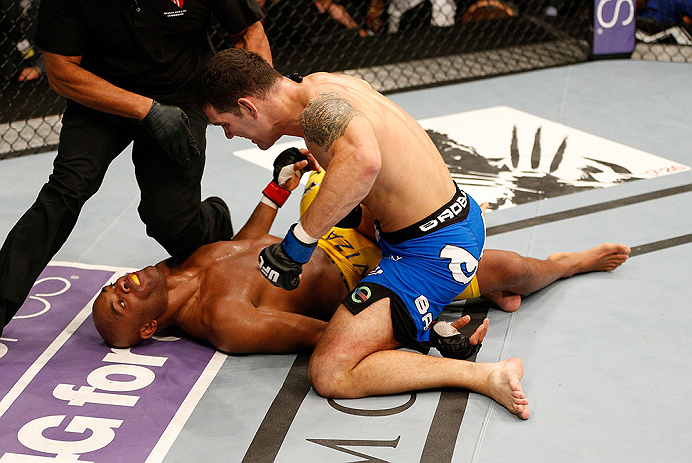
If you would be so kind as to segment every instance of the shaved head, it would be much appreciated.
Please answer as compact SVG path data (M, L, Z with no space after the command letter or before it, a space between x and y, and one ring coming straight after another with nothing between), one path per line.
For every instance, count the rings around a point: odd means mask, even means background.
M166 278L154 267L148 267L138 272L129 273L121 277L112 284L104 287L94 302L92 309L92 315L96 329L107 344L113 347L122 348L130 347L151 336L156 330L158 324L157 319L166 311L168 300Z

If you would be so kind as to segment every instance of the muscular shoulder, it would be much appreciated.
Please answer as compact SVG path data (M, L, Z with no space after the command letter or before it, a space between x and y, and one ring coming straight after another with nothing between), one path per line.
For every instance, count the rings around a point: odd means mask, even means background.
M242 337L244 333L243 322L248 317L247 308L247 303L243 301L239 304L230 304L228 301L220 300L209 301L204 312L203 321L204 333L201 337L221 351L228 353L239 353L243 351L242 347Z
M216 270L225 271L226 266L234 262L252 257L250 255L279 240L278 238L270 235L265 235L258 238L230 241L221 241L208 244L199 248L182 262L177 262L172 259L165 261L166 265L178 271L184 271L196 268L203 268L207 271L212 271Z
M262 245L270 244L275 242L279 239L272 235L267 234L254 238L226 241L222 241L211 243L199 248L199 250L204 250L211 254L231 254L240 253L246 251L247 249Z
M259 237L240 240L238 241L232 241L238 245L239 251L246 252L252 252L256 251L258 252L265 247L275 243L281 241L281 239L275 236L271 235L264 235Z
M368 89L372 89L369 83L363 79L345 74L341 74L325 72L317 72L305 77L304 81L310 85L325 84L330 84L343 85L349 87Z
M314 143L327 152L333 143L343 135L353 118L363 116L362 112L353 107L350 101L342 93L330 88L326 88L319 95L311 100L301 114L300 122L306 141Z

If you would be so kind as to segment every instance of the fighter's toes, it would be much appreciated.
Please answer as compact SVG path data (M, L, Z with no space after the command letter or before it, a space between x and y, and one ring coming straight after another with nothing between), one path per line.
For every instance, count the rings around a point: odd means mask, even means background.
M515 405L514 410L514 414L518 416L520 418L525 420L529 418L530 413L528 407L523 405Z

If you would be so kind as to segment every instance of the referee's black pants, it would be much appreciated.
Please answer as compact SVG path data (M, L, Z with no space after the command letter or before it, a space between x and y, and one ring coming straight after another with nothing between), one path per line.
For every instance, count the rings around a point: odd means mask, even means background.
M48 181L42 188L35 202L9 233L0 252L0 321L4 321L0 328L8 323L23 303L39 275L66 240L73 229L84 204L100 187L110 163L134 140L132 159L141 194L138 212L146 227L147 234L156 240L174 257L184 257L202 245L232 238L230 215L224 202L217 198L201 201L201 181L205 160L204 152L206 144L205 135L207 120L203 112L195 107L181 106L190 119L192 130L202 155L195 160L193 167L181 168L168 156L142 126L133 120L89 109L72 101L68 101L53 169Z

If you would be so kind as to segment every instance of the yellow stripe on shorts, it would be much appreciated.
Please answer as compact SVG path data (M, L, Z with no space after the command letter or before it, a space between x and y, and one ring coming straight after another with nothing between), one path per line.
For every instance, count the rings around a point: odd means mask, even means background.
M354 229L334 227L318 241L318 247L324 250L340 271L343 279L350 292L362 279L366 275L377 266L381 258L381 250L375 243Z

